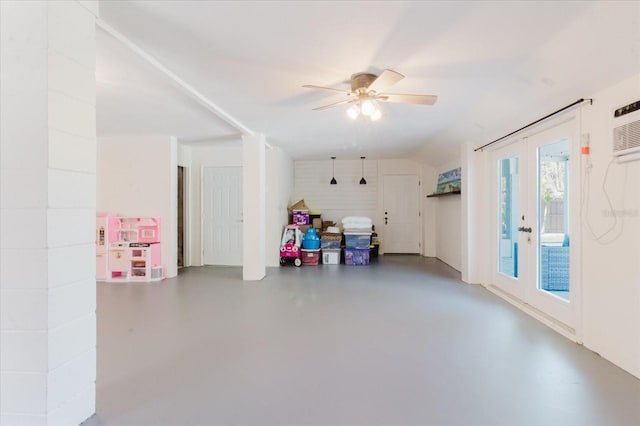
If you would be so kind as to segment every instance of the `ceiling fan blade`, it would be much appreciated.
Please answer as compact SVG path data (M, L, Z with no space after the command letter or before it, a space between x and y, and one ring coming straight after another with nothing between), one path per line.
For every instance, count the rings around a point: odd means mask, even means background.
M404 103L414 104L433 105L437 100L437 96L433 95L420 95L398 94L383 94L385 95L376 96L377 100L385 102Z
M350 94L350 91L343 90L320 86L312 85L304 85L301 87L316 89L322 90L329 91L342 94Z
M392 70L386 69L367 87L367 92L373 91L377 94L383 93L387 89L398 82L404 78L404 75L401 74Z
M357 99L348 99L346 100L340 101L338 102L323 106L315 108L312 109L314 110L322 110L331 108L337 106L350 103L357 102Z

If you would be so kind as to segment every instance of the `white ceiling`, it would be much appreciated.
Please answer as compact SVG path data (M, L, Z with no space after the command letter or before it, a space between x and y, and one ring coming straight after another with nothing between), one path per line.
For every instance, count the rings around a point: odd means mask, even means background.
M362 155L372 158L418 157L436 166L456 158L462 143L484 144L574 101L640 72L640 1L584 1L411 2L247 1L100 1L100 18L133 42L248 129L265 135L270 144L281 147L296 159L356 158ZM220 143L238 138L239 132L193 99L161 73L103 30L97 29L98 136L152 134L173 135L190 144ZM434 106L383 103L386 115L378 122L352 121L346 117L344 106L316 112L313 108L344 99L341 95L302 88L303 83L347 89L350 74L363 71L377 73L388 67L407 76L390 89L390 93L435 94L440 98Z

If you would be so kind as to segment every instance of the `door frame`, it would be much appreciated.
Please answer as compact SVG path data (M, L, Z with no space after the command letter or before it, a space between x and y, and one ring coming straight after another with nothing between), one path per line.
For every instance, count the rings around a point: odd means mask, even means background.
M190 243L191 245L190 232L190 174L191 168L189 167L178 164L178 168L182 168L182 201L183 205L182 212L183 218L182 225L183 263L182 268L191 266L191 250ZM180 190L178 187L178 194Z
M487 150L487 160L490 182L487 189L487 196L493 201L490 206L491 224L489 236L491 251L489 258L491 263L488 289L571 340L582 343L582 285L581 266L582 232L580 211L582 187L581 179L584 163L580 150L580 133L581 109L547 121L519 135L513 137ZM568 304L549 294L541 294L546 292L537 288L537 277L538 269L537 258L537 172L533 173L528 169L537 163L537 145L533 148L528 139L542 136L571 121L570 149L569 196L570 209L569 214L571 243L570 258L570 303ZM531 253L527 258L525 267L528 275L534 282L525 283L523 292L513 292L496 283L497 251L495 235L497 224L497 204L495 200L496 188L497 162L493 161L497 152L505 150L517 143L523 143L520 150L524 154L521 171L526 180L525 187L535 190L533 194L526 194L526 216L536 221L526 226L534 227L535 235L531 235ZM565 316L557 317L545 310L544 302L559 306L562 304L569 305L572 311L568 322ZM518 242L522 241L524 233L519 233ZM536 181L535 185L530 181Z

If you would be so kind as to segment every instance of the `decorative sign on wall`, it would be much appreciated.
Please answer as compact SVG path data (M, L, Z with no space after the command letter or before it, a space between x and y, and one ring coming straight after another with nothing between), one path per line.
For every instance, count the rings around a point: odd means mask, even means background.
M438 179L436 193L437 194L453 192L461 192L461 167L456 168L439 174Z

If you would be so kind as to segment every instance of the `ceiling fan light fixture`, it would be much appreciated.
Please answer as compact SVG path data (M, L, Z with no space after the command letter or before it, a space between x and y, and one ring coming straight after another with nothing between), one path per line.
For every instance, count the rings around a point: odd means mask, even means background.
M352 105L348 110L347 108L347 115L353 120L357 119L360 114L360 110L357 104Z
M370 99L365 99L361 104L361 111L363 115L367 116L371 116L374 112L378 110L376 106L372 100Z
M351 90L347 90L311 85L303 85L303 87L322 90L347 95L346 99L316 108L313 110L323 110L343 105L348 105L347 114L352 120L356 120L360 115L368 116L373 122L379 120L384 112L378 102L385 102L428 105L433 105L437 100L437 95L394 94L386 92L390 87L403 79L404 75L389 69L384 69L380 75L368 73L356 73L351 76Z

